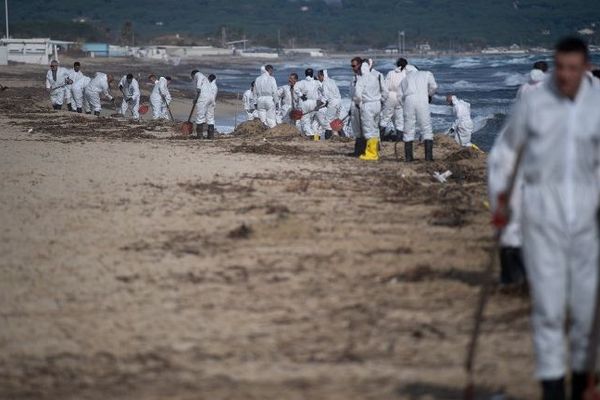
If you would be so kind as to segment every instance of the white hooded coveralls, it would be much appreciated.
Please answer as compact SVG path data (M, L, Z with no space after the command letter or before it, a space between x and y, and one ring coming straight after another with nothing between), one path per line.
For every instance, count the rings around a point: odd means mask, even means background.
M388 72L385 79L385 86L388 92L387 100L384 103L381 115L380 127L386 128L391 124L393 124L395 131L404 131L404 120L402 103L400 97L400 85L406 76L408 66L403 69L399 66L393 70Z
M114 99L110 93L107 75L105 73L97 72L95 76L85 88L85 97L94 112L101 112L101 104L100 95L103 94L110 100Z
M123 96L123 100L121 106L121 114L125 116L130 107L132 112L132 117L136 120L140 118L139 111L140 95L140 91L138 82L134 77L131 83L128 82L125 74L121 79L119 83L119 88L122 88Z
M320 97L322 102L327 104L327 107L321 110L317 114L317 118L322 130L331 130L331 122L335 119L341 119L342 113L342 108L341 95L338 87L335 81L328 76L327 70L324 70L324 78L321 83L320 92Z
M303 115L299 123L300 130L305 136L319 135L320 137L319 124L316 117L316 112L312 112L317 108L317 101L320 96L320 82L312 77L307 76L302 80L297 82L294 86L294 97L298 102ZM301 100L304 95L307 100Z
M470 107L470 103L457 98L456 96L452 96L453 111L456 119L452 126L453 133L452 134L459 145L466 147L471 146L471 139L474 127L471 117Z
M82 70L76 71L73 69L69 69L68 72L69 79L74 83L71 84L66 86L67 89L66 94L67 102L72 104L72 107L75 108L75 104L73 97L74 97L73 90L73 85L78 81L84 77L84 74L80 71Z
M152 116L153 120L160 119L170 119L168 111L167 105L169 105L172 99L168 87L168 82L166 78L161 77L154 82L154 86L150 96L150 101L152 108Z
M84 97L84 89L90 82L92 79L86 76L83 76L72 84L71 88L72 96L72 100L74 108L81 109L87 113L91 112L90 104Z
M279 109L277 115L277 121L279 124L283 122L291 124L295 124L295 121L291 121L290 112L293 107L292 101L293 97L292 93L292 89L288 84L278 87L278 91Z
M404 141L409 142L415 139L417 124L419 125L421 135L423 140L433 140L433 133L430 114L429 97L434 95L437 89L437 85L432 73L428 71L419 71L414 68L409 71L407 66L407 74L400 86L401 97L404 110Z
M206 84L204 85L199 98L197 107L199 111L197 115L196 123L199 124L207 123L209 125L215 125L215 113L216 99L218 91L218 88L215 80L211 82L206 79Z
M502 247L520 248L522 244L521 223L522 205L523 177L522 170L519 170L516 177L515 183L510 201L511 215L511 219L505 228L504 228L500 237L500 243ZM510 157L511 151L506 147L505 143L501 137L504 134L505 128L499 134L488 156L488 187L493 189L495 182L501 182L509 177L504 176L507 172L504 164L506 157ZM531 78L529 82L521 86L517 94L517 100L525 94L537 89L541 88L546 81L546 75L540 70L535 69L531 71Z
M542 71L538 69L534 69L530 71L529 81L520 87L517 93L517 100L524 94L537 89L545 82L546 78L546 74Z
M261 68L261 75L256 79L253 93L257 103L257 110L258 116L263 124L270 128L271 128L276 126L276 107L275 107L277 100L277 85L274 77L271 76L263 65Z
M244 93L242 97L243 106L246 113L247 120L249 121L255 119L258 115L256 109L256 102L253 94L251 89L247 89Z
M525 94L516 105L498 144L505 149L502 164L507 171L499 174L489 191L494 208L498 194L506 189L519 149L524 146L521 168L524 180L522 218L523 252L533 303L532 319L536 357L536 376L542 380L556 379L566 375L567 348L569 348L572 371L583 372L587 352L598 277L598 229L596 219L599 195L600 135L600 114L596 111L600 100L600 89L593 87L589 78L585 78L574 101L560 95L553 82L549 82L535 91ZM564 327L568 322L569 342L566 341Z
M46 77L46 89L51 89L50 96L50 100L53 105L63 105L65 98L70 99L70 96L67 97L66 79L69 77L68 69L58 66L55 76L50 68L48 71Z
M354 105L352 109L352 126L355 137L363 137L368 140L374 138L379 139L379 122L381 109L382 95L382 84L379 78L380 73L371 71L368 63L364 62L361 67L361 75L357 76L352 98Z

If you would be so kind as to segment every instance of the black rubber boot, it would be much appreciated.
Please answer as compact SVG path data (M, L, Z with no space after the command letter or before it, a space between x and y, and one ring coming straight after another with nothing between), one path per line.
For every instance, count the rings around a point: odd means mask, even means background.
M500 258L501 269L500 280L501 284L506 285L517 285L525 283L526 276L524 264L522 258L521 248L515 247L500 247Z
M583 400L583 396L587 386L588 378L586 373L577 372L573 372L571 382L571 400Z
M390 136L386 135L386 128L382 127L379 128L380 137L380 141L388 141L390 140Z
M82 113L83 109L82 111L82 108L78 108L76 109L77 113Z
M366 144L367 142L365 138L361 137L362 138L357 138L355 139L354 156L357 157L365 153L366 148Z
M196 127L196 139L203 139L204 135L204 132L206 128L206 124L204 123L200 124L197 124Z
M324 134L325 141L326 140L332 139L331 138L333 134L331 130L326 130Z
M96 116L100 116L100 112L98 111L94 111L94 115Z
M68 103L67 105L68 111L73 112L74 110L72 107L71 103Z
M339 136L342 137L346 137L346 135L343 129L339 131Z
M565 385L565 379L563 378L553 380L548 380L542 381L542 391L543 393L542 400L566 400Z
M60 110L62 106L62 105L57 104L53 104L53 109L56 110Z
M85 114L90 115L91 115L91 111L86 111Z
M433 140L426 140L424 141L425 153L425 160L428 161L433 161Z
M214 139L214 132L215 128L214 125L208 125L207 134L207 139L211 140Z
M406 162L412 162L414 161L413 152L413 141L409 141L404 143L405 161Z
M403 131L399 130L396 130L396 141L400 141L399 142L403 141Z

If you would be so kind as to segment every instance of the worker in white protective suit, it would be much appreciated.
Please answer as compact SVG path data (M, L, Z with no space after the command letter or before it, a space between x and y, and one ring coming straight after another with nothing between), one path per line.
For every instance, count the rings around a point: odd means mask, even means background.
M216 79L215 75L209 75L208 78L198 72L195 76L196 78L196 86L199 96L196 105L196 138L200 139L204 138L204 132L207 131L207 137L211 140L214 136L214 126L215 122L214 117L215 105L217 92Z
M461 147L472 147L471 139L474 128L473 122L471 118L471 107L470 103L460 99L454 95L447 95L447 104L453 107L453 112L456 118L456 119L452 126L448 132L448 135L452 136Z
M406 78L408 62L405 58L399 58L396 63L397 67L393 70L388 72L385 79L385 86L388 92L388 96L383 106L380 123L380 133L382 141L397 141L402 139L404 127L404 119L402 103L399 95L401 82ZM387 128L393 124L393 132L387 135Z
M206 108L210 97L209 88L210 83L207 77L198 70L193 70L191 73L193 85L196 91L196 98L194 99L196 111L196 139L202 139L206 130Z
M319 70L317 77L321 83L320 90L320 100L327 106L317 112L317 119L325 133L324 135L325 139L329 139L333 134L331 123L334 119L341 119L342 115L342 105L340 92L336 82L328 76L327 70ZM343 130L339 133L335 132L335 136L340 135L344 136Z
M298 81L298 75L295 73L291 73L288 77L288 83L278 88L279 109L278 116L278 123L286 123L296 125L296 121L292 121L290 114L291 110L299 106L299 102L295 99L293 90L295 85Z
M91 78L84 75L76 81L71 85L72 104L78 113L82 113L84 110L86 114L91 114L91 109L89 101L85 97L84 91L86 86L91 82Z
M67 104L69 111L77 111L73 100L72 88L72 84L73 84L83 77L83 73L81 71L81 66L80 62L74 62L72 69L67 69L67 74L69 79L71 83L65 86L65 100Z
M276 127L276 115L277 89L277 84L275 78L272 76L274 71L273 67L270 64L265 66L261 67L261 74L255 81L254 92L254 96L257 103L257 110L258 116L262 123L271 128Z
M170 116L168 108L172 100L172 98L168 86L172 80L170 76L156 78L158 77L153 74L148 77L150 83L153 87L150 97L150 102L152 109L152 120L164 119L169 120Z
M244 109L246 113L246 117L248 121L254 120L258 115L256 108L256 101L254 97L253 91L255 83L253 80L249 89L245 91L242 97L242 101Z
M214 139L215 129L215 114L216 100L218 92L218 89L216 81L216 75L210 74L208 78L209 85L208 83L206 94L207 102L202 106L206 109L204 121L206 121L207 127L207 139L211 140ZM200 99L205 97L201 94Z
M523 285L526 281L526 274L522 252L522 241L521 226L523 179L523 171L519 170L516 175L515 183L510 200L511 217L509 222L504 228L500 237L500 247L499 251L500 265L500 284L506 287ZM502 176L506 171L504 164L505 157L510 155L510 149L505 147L502 137L504 129L499 134L497 139L488 156L488 187L493 188L495 183L507 178ZM525 94L538 89L545 83L547 77L548 65L544 60L534 63L529 82L522 85L517 94L517 100Z
M362 134L362 130L360 124L359 108L352 100L350 106L348 115L350 120L349 123L353 135L355 139L354 152L354 157L360 157L366 151L366 140ZM351 66L353 73L353 78L351 82L349 93L350 99L352 99L356 90L356 86L358 79L361 75L361 69L363 61L363 58L359 57L354 57L351 61Z
M85 88L84 92L86 101L89 103L95 115L99 117L102 106L101 105L101 95L103 95L114 103L114 99L110 92L110 84L112 83L113 79L112 75L99 72L96 72L95 76Z
M357 77L353 93L352 101L358 118L358 126L360 134L366 141L366 147L364 153L359 156L360 160L371 161L375 161L379 160L379 122L383 96L382 91L382 83L380 78L380 74L371 70L371 63L364 61L360 68L360 73Z
M50 68L46 75L46 88L50 95L50 99L54 110L59 110L61 109L66 97L66 88L70 83L69 75L67 69L59 66L57 60L52 60L50 66Z
M417 126L419 126L421 136L424 141L425 153L425 161L433 161L433 134L430 111L430 103L437 89L437 84L432 73L428 71L420 71L411 65L406 68L407 74L400 86L400 94L404 112L404 133L403 138L405 146L405 162L411 162L414 160L413 155L413 143L415 139Z
M132 74L128 74L123 76L119 82L118 86L123 95L120 113L125 116L128 110L131 109L132 117L135 121L140 119L139 111L140 95L140 91L138 81L134 78Z
M598 210L600 190L599 174L600 158L600 88L596 87L587 73L590 58L586 44L578 38L567 38L556 45L555 70L551 79L537 90L525 94L516 104L498 144L506 149L502 160L506 170L489 189L496 222L508 218L506 191L519 154L523 154L518 168L522 169L524 184L522 199L522 220L523 250L532 303L532 320L536 361L536 376L541 381L544 399L566 399L565 376L571 371L571 399L581 400L586 383L586 362L595 303L598 275L598 229L596 215ZM565 365L570 360L570 369Z
M314 140L320 140L322 131L316 118L316 110L323 105L319 99L320 82L314 79L314 72L312 68L305 69L305 78L294 85L294 97L299 101L299 107L302 111L303 115L299 122L299 128L302 134Z
M517 98L518 100L521 96L530 91L535 90L543 84L547 78L546 73L548 70L548 64L544 61L539 61L533 64L533 68L529 74L529 80L524 84L520 87L517 93Z

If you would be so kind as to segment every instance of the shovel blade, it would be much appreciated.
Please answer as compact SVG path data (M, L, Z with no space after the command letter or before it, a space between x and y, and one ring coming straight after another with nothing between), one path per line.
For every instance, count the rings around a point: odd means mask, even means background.
M189 122L184 122L181 126L181 133L185 135L191 135L193 131L193 123Z
M331 127L333 131L338 132L342 130L344 125L343 121L342 120L338 118L339 119L333 119L335 120L331 121L330 126Z
M149 110L149 107L147 105L143 104L139 106L139 110L138 110L141 115L145 115Z
M290 111L290 119L294 121L298 121L302 119L303 115L303 114L302 110L298 109L294 109Z

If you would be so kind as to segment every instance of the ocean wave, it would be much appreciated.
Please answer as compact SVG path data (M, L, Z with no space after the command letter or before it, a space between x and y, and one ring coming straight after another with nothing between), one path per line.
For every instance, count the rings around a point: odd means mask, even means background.
M472 68L482 66L481 59L469 58L463 58L458 60L449 67L454 68Z
M527 74L513 73L509 75L504 79L504 84L507 86L519 86L527 82Z

